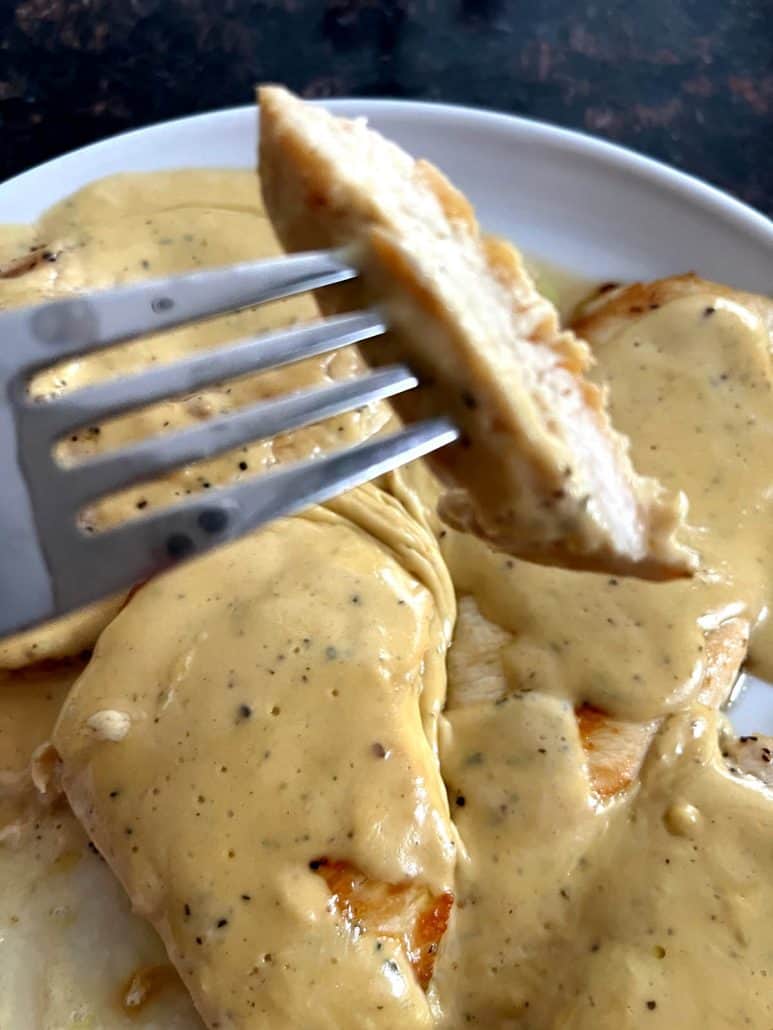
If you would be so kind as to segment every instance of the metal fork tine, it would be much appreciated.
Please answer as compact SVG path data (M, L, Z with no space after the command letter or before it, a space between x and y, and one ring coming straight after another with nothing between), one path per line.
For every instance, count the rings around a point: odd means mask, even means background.
M80 427L96 423L138 407L143 407L173 395L187 394L224 380L285 365L372 338L386 331L383 321L375 312L364 312L320 321L316 323L236 342L128 377L116 379L44 401L26 400L27 407L33 407L37 417L53 439Z
M65 470L58 470L61 488L75 505L82 505L100 495L109 493L195 460L199 460L257 439L272 437L413 388L419 381L406 367L395 366L325 387L301 391L207 420L204 424L166 435L147 439L127 448L107 453Z
M62 609L79 606L143 580L175 562L202 553L278 517L292 514L350 489L456 440L459 432L448 419L438 417L385 437L379 437L319 458L309 460L213 492L154 513L105 533L83 538L63 554L56 578L61 587L56 600ZM78 563L86 559L94 577L78 575Z
M443 417L206 493L91 536L79 528L76 515L89 503L136 483L253 441L268 439L395 395L419 385L409 368L396 366L259 403L65 467L55 461L51 447L64 435L169 397L191 393L210 385L322 354L387 332L381 317L370 310L245 340L53 398L33 400L28 395L29 378L36 372L70 357L188 323L356 278L345 252L318 251L133 284L28 308L0 312L0 394L0 456L7 466L8 503L0 506L0 525L8 531L10 558L0 550L0 567L10 578L14 603L0 607L1 632L16 632L136 584L180 560L208 550L265 523L330 498L458 439L458 429Z
M0 313L0 337L4 342L0 363L12 361L12 367L29 373L65 358L130 339L166 330L191 321L199 320L351 279L357 274L342 254L328 251L315 251L276 259L251 262L156 280L148 280L75 298Z

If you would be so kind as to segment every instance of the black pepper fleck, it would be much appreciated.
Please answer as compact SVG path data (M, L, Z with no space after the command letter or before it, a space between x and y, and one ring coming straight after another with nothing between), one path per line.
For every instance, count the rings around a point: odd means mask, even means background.
M195 549L195 545L192 539L188 535L181 533L176 533L171 535L167 538L166 547L167 553L169 557L175 560L181 559L191 554Z
M222 532L228 525L228 515L224 510L215 508L216 509L206 509L199 514L197 521L200 528L205 532L212 534Z

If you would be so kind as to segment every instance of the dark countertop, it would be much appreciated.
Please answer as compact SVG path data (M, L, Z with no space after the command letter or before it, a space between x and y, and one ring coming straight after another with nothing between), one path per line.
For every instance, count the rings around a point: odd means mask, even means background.
M444 100L496 108L583 130L625 144L713 182L769 214L773 213L773 0L602 0L598 2L493 0L22 0L0 0L0 180L73 148L123 130L190 113L249 102L256 81L279 80L308 96L373 95Z

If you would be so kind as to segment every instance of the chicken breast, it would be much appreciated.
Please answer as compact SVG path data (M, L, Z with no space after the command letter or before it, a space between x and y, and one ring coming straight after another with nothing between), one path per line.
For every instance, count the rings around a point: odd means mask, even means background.
M742 617L696 628L702 643L687 650L693 665L673 679L678 663L657 646L659 622L646 623L622 591L605 578L511 561L487 552L480 542L448 532L444 551L459 587L472 591L459 599L458 618L449 658L448 704L443 717L440 760L462 846L456 872L453 930L442 948L433 978L443 1014L442 1027L575 1027L574 1011L585 1012L583 1025L639 1027L652 998L665 1008L665 989L688 1010L695 994L680 975L682 950L658 965L659 957L681 948L691 955L700 947L724 955L740 923L735 916L709 924L709 890L726 862L716 837L697 854L703 825L723 822L731 845L728 906L743 876L744 893L769 862L760 844L763 823L743 806L756 793L727 789L727 769L714 755L716 707L730 695L746 647L749 624ZM733 986L731 1003L721 982L706 990L728 1012L753 985ZM765 954L764 919L754 916L757 964ZM657 585L630 580L628 585L644 592L668 591L679 584ZM684 784L699 770L704 791L699 801ZM728 828L736 811L744 813L734 834ZM609 664L595 663L597 652L609 650ZM654 911L659 934L649 937ZM702 959L689 959L693 977ZM666 1018L662 1027L688 1024ZM668 874L679 861L681 878ZM604 993L604 1010L593 1002Z
M709 622L724 618L722 610L743 615L752 627L748 657L749 669L764 679L773 679L773 620L766 616L773 602L773 470L769 459L773 438L773 299L736 290L691 274L622 287L607 283L579 312L574 327L589 339L598 363L594 374L609 387L613 417L630 435L636 464L672 489L681 488L689 497L691 526L685 535L700 557L702 571L683 592L701 600Z
M445 698L445 652L453 614L453 593L434 540L394 499L371 485L295 519L280 520L246 540L142 586L100 638L92 660L66 702L52 739L63 761L62 782L74 810L141 914L155 926L206 1024L213 1028L427 1027L433 1021L426 989L452 904L455 838L435 750L436 724Z
M554 307L538 294L518 254L509 244L483 236L467 199L430 163L417 161L358 121L340 120L276 87L261 89L260 175L266 206L281 242L289 250L347 246L363 277L355 285L319 291L319 304L327 311L374 303L383 306L392 331L391 342L380 341L365 352L369 360L386 361L397 355L407 358L424 379L424 388L406 399L399 410L412 419L430 413L451 415L464 433L462 441L432 459L449 488L441 501L441 515L456 528L471 529L500 549L538 561L622 571L647 578L669 578L690 572L691 556L673 539L683 511L679 499L668 499L655 481L637 476L629 460L627 441L610 426L603 393L584 377L591 361L587 346L572 333L561 331Z

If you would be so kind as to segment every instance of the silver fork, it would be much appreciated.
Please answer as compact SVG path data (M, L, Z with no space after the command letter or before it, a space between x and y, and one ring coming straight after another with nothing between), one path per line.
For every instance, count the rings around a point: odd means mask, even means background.
M52 449L58 440L74 431L174 395L183 395L229 378L294 362L381 335L386 327L376 311L351 314L240 341L165 365L49 398L33 399L28 388L30 377L61 360L186 323L348 280L357 274L342 254L320 251L152 281L0 313L0 635L18 631L136 584L173 564L205 552L275 518L323 501L453 441L458 432L448 419L440 417L248 480L207 492L103 532L87 534L78 524L79 511L103 496L186 463L346 412L416 387L416 377L404 366L392 366L331 385L295 393L212 418L203 424L139 442L68 467L57 462Z

